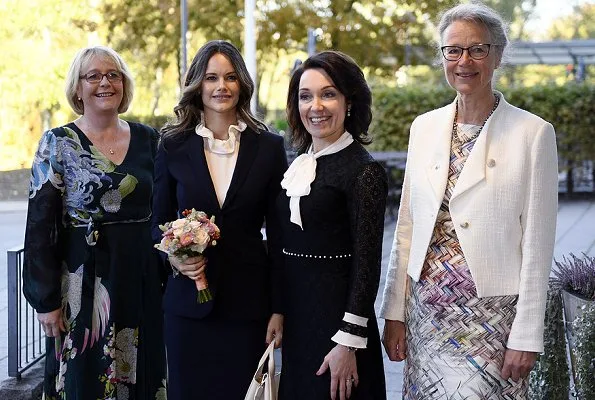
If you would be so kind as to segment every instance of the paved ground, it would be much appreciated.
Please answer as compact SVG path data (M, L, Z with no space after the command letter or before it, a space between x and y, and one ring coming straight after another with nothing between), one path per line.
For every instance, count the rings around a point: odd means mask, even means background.
M557 219L557 227L555 254L555 258L561 259L562 255L572 252L578 255L583 252L591 256L595 256L595 200L582 200L578 201L561 201ZM26 202L0 202L0 363L0 381L7 379L7 332L6 251L11 248L21 246L22 242L26 212ZM391 362L384 357L388 399L401 399L402 375L402 363ZM395 226L393 221L385 226L382 264L383 270L381 278L379 294L376 303L376 310L379 310L385 280L386 268ZM378 322L381 333L385 322L379 318Z
M401 393L403 377L403 362L393 362L389 360L385 352L383 350L383 357L387 390L387 399L393 400L397 399L401 399ZM393 239L395 227L395 222L385 225L383 248L383 254L381 280L379 290L375 304L375 309L377 314L379 313L382 300L382 296L385 283L386 271ZM384 320L379 318L378 320L378 324L381 335L384 327Z
M26 202L0 202L0 381L8 378L7 367L8 339L8 331L7 292L7 250L19 247L22 247L23 242L26 212Z

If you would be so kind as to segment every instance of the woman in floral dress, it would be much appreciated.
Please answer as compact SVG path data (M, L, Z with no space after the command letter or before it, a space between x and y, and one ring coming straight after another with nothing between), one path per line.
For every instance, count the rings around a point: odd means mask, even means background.
M73 61L68 74L66 92L70 105L80 117L67 125L49 130L43 134L33 161L25 239L24 295L36 311L47 338L44 392L44 399L164 399L166 374L161 311L161 283L158 259L152 244L149 225L153 174L153 162L157 138L156 130L141 124L121 120L118 115L127 110L133 95L133 81L126 65L118 54L109 48L97 46L81 50Z

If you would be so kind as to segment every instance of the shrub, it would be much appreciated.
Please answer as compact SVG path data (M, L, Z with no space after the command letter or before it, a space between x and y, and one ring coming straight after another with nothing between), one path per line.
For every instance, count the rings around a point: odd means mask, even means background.
M534 368L530 374L529 383L529 398L532 400L568 400L569 384L568 365L566 356L565 335L563 320L563 310L562 301L559 290L551 287L548 292L545 319L544 342L544 352L539 357Z
M576 368L575 372L576 378L575 384L577 392L578 399L595 399L595 303L592 302L588 305L584 306L582 314L577 317L573 323L573 328L576 333L575 340L575 349L573 349L576 359Z
M582 162L595 160L595 140L591 131L595 125L595 114L592 109L595 102L595 85L586 83L578 84L573 83L562 86L546 85L529 87L499 88L509 103L533 113L550 122L555 127L559 158L564 163L563 168L572 177L572 169ZM410 126L415 117L433 109L441 107L453 101L456 95L455 91L447 85L421 86L396 87L394 88L375 88L373 92L373 119L370 131L374 135L373 151L403 151L407 149ZM573 191L572 180L569 178L567 184L569 193Z
M453 101L456 93L449 86L440 86L424 87L412 86L397 88L379 88L373 92L373 119L370 130L374 140L370 148L381 151L407 150L410 126L415 117L429 111L443 106Z

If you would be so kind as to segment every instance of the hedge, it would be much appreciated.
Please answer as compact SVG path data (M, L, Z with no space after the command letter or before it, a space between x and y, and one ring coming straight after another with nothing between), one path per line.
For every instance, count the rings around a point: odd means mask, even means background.
M584 83L570 83L563 86L550 85L509 88L498 88L505 96L509 103L533 113L552 123L556 131L559 157L561 161L561 170L568 171L567 192L573 193L572 169L584 161L595 161L595 85ZM410 126L415 117L433 109L441 107L452 102L455 96L454 90L445 84L432 86L422 85L395 88L373 87L373 120L370 129L374 139L369 149L375 151L406 151ZM170 116L149 116L125 115L127 119L141 122L159 129L165 124ZM277 130L287 130L286 120L273 121L272 127ZM595 175L595 169L591 172Z
M453 101L455 93L450 87L442 86L427 87L410 86L399 88L373 88L373 120L370 128L374 141L371 147L377 151L406 151L407 147L410 127L415 117L433 109L441 107Z
M553 124L557 134L559 157L568 162L571 168L576 162L595 159L595 86L587 84L568 84L564 86L542 86L511 88L499 88L509 103L538 115ZM453 101L455 94L453 89L445 85L430 87L417 86L398 88L375 88L373 92L373 121L370 131L374 136L373 150L388 151L406 150L407 146L410 126L415 117L433 109L441 107Z

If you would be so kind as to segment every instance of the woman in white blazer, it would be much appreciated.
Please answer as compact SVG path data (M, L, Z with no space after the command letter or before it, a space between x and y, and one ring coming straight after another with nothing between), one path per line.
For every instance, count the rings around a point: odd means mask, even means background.
M411 126L408 158L398 219L388 270L381 314L386 320L383 342L389 358L394 361L406 360L403 389L404 399L440 399L461 398L524 399L527 395L527 376L543 346L543 325L547 287L553 252L557 206L557 160L555 134L551 124L532 114L507 103L502 94L492 89L493 73L500 65L508 41L503 20L490 8L477 4L463 4L448 10L440 21L441 56L447 81L458 93L453 103L417 117Z

